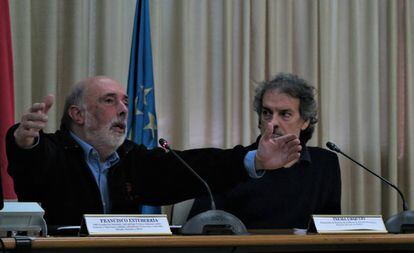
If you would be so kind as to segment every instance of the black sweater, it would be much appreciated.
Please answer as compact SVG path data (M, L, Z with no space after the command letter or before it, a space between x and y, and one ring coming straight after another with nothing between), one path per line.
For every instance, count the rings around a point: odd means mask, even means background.
M283 168L273 171L267 171L265 175L259 179L249 179L245 182L240 183L234 188L224 193L215 195L217 209L221 209L229 212L237 216L249 229L276 229L299 228L306 228L308 224L309 219L312 214L340 214L341 210L341 183L340 170L337 155L327 150L315 147L304 147L300 159L296 164L289 168ZM190 212L189 218L209 208L209 202L206 197L196 199ZM257 145L253 144L250 148L256 148Z
M85 161L83 150L70 135L67 130L60 130L52 134L40 133L39 144L31 149L22 149L17 146L13 137L13 133L17 125L8 130L6 141L7 155L9 163L8 171L14 180L14 185L19 201L31 201L40 202L45 211L45 219L49 225L79 225L83 214L93 214L102 213L103 209L99 189L93 176ZM158 205L169 204L203 194L205 190L189 171L172 155L159 148L151 150L126 140L117 151L120 161L108 170L108 182L109 192L112 204L112 213L137 213L139 204L147 204ZM205 178L215 191L228 189L247 177L243 163L244 157L247 151L243 146L237 146L229 150L211 149L199 149L177 152Z

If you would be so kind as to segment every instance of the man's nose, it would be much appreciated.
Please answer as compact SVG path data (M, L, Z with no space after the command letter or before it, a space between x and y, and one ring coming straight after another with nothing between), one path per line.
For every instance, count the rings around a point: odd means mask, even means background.
M118 108L119 112L118 110L119 115L126 116L128 112L128 108L126 104L125 103L121 101L122 102L117 103L119 104Z
M277 115L273 115L271 119L270 118L270 122L274 128L278 128L279 126L279 120Z

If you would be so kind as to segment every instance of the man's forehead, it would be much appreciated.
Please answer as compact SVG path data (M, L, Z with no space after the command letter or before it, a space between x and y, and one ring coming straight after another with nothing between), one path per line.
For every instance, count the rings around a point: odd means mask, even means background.
M265 92L262 101L262 106L266 106L266 104L274 104L276 103L282 105L292 105L290 106L298 105L298 107L300 103L300 99L292 96L288 93L282 92L277 89L273 89Z
M121 84L113 80L109 79L103 79L105 80L100 80L89 84L87 88L87 91L88 95L96 96L101 97L99 96L113 95L125 97L127 97L127 96L124 89Z

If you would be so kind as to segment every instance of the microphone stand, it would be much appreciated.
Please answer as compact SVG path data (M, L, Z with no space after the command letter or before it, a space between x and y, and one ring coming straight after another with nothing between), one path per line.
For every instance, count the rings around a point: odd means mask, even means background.
M167 141L161 138L158 143L165 149L169 151L192 173L198 180L202 182L206 189L208 193L210 200L211 206L211 210L206 211L194 216L184 224L180 231L184 235L212 235L235 234L237 235L248 234L247 230L243 223L235 216L229 213L222 210L217 210L212 193L209 186L206 181L199 176L198 173L193 170L190 165L186 162L172 149L170 147Z
M341 151L339 147L335 144L331 142L326 142L326 146L331 150L341 154L356 164L363 168L367 171L381 180L389 186L395 189L398 193L402 200L403 207L403 211L397 214L392 216L386 221L385 225L388 232L393 233L414 233L414 211L409 210L408 205L405 199L403 194L399 188L383 177L377 174L349 156Z

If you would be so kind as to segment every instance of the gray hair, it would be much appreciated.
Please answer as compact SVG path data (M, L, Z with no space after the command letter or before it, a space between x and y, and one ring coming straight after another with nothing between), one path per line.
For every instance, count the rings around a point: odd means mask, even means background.
M85 89L85 85L86 86L84 82L80 82L73 87L70 94L66 97L63 113L61 120L60 128L63 129L71 130L72 125L73 121L72 117L69 114L69 108L73 105L82 106L83 102L83 97Z
M280 73L271 80L262 82L255 88L255 94L253 103L254 109L257 113L259 118L259 125L261 118L263 97L266 91L275 89L294 98L299 99L300 103L299 110L301 118L306 121L309 121L309 125L306 129L301 131L300 136L300 140L304 145L311 138L318 120L317 117L317 104L314 95L314 87L309 84L305 80L294 74Z

